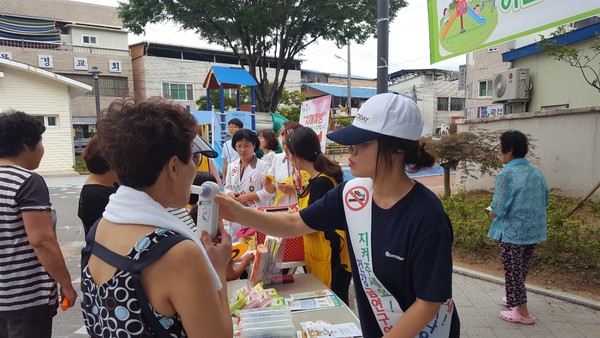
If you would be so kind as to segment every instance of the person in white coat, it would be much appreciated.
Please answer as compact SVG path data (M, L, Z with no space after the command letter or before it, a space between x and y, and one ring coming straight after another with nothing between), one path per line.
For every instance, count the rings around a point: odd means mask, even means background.
M277 206L298 205L298 196L300 192L296 188L297 179L298 173L289 160L285 139L291 131L303 127L300 123L292 121L286 121L283 127L280 131L280 139L283 152L275 155L268 173L276 180L276 184L268 177L263 177L263 184L268 192L275 194L273 206Z
M239 157L236 151L234 146L232 146L232 138L223 144L222 161L222 171L224 175L227 173L228 165L239 159ZM228 132L231 137L239 130L243 128L243 122L237 118L232 118L228 123ZM224 176L224 180L226 180L227 176Z
M233 198L242 205L254 207L271 205L274 194L267 192L263 186L262 179L269 169L269 165L255 156L255 151L257 151L260 143L258 137L253 131L246 129L241 129L234 134L232 140L232 145L238 154L240 159L233 162L227 167L227 174L226 183L224 187L224 192ZM238 224L231 223L229 233L234 235L241 226Z

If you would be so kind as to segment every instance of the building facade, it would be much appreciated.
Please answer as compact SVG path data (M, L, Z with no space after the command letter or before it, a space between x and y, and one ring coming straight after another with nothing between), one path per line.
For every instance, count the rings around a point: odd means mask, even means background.
M376 79L358 76L351 76L350 81L351 109L349 113L346 108L348 105L348 78L347 74L336 74L310 70L302 70L302 93L308 100L323 95L332 95L332 107L334 114L343 116L350 115L354 116L358 110L367 99L376 94L376 88L377 86Z
M11 110L22 111L39 119L46 127L43 139L45 154L37 171L45 175L64 175L75 174L73 167L74 159L72 131L72 107L70 102L91 90L89 86L58 74L22 63L6 59L0 59L0 111Z
M555 60L547 55L538 45L539 35L532 35L493 47L467 54L466 75L466 102L465 119L484 118L488 116L590 106L595 105L599 102L598 91L588 84L579 68L570 66L567 62ZM592 17L564 26L568 33L553 40L576 48L591 59L591 70L598 65L593 63L598 54L591 48L600 30L600 17ZM511 85L507 85L505 76L497 76L501 73L521 74L527 71L527 76ZM498 99L498 95L510 91L512 92L516 84L518 88L517 92L521 91L526 92L527 98L522 98L519 94L512 100L513 93L504 100ZM586 70L588 78L597 78L596 74ZM542 32L547 37L555 28Z
M19 1L3 1L0 10L0 20L3 24L0 30L0 57L6 58L55 73L92 86L95 82L90 72L95 65L101 73L98 80L100 107L105 109L111 101L121 96L133 86L131 59L128 47L128 32L123 29L115 7L97 5L64 0L23 0ZM74 143L78 152L83 148L79 147L87 143L87 139L94 130L96 119L96 101L95 92L91 91L83 95L71 98L69 103L73 114L72 123Z
M150 42L141 42L130 46L134 83L133 87L136 94L143 97L159 96L172 99L183 106L189 106L191 110L206 110L207 107L198 107L195 101L207 95L203 83L212 66L240 67L238 60L232 52ZM298 60L288 72L284 88L289 91L300 91L300 61ZM275 78L275 60L267 60L267 74L270 79ZM227 91L226 95L235 95L234 91Z
M423 135L434 134L446 128L452 121L463 118L465 105L465 90L458 90L458 72L439 69L408 69L398 71L390 74L390 84L389 88L394 91L413 97L420 109L424 124Z
M582 65L587 55L591 61L589 70L571 66L566 61L558 61L547 55L535 42L502 54L504 62L511 64L513 68L527 69L529 73L530 85L530 100L525 111L531 112L570 108L594 106L600 104L600 92L598 88L594 88L588 81L600 81L597 74L599 62L594 64L593 60L599 56L597 51L592 49L593 43L600 43L600 21L596 23L578 28L574 27L570 32L556 40L582 51Z
M478 111L481 111L485 107L492 106L492 96L493 76L498 73L508 69L512 68L510 63L502 61L502 53L506 52L514 48L514 41L490 47L477 51L468 53L466 57L465 94L465 119L477 118Z

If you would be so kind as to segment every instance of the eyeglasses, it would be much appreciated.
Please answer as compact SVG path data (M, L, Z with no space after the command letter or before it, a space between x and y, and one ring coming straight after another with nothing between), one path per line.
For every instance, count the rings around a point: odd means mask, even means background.
M196 166L197 168L202 162L202 157L201 153L194 153L192 157L192 160Z
M238 150L250 149L250 148L254 149L252 148L256 147L252 144L236 144L235 149Z
M359 148L363 148L363 149L367 147L371 144L377 141L378 140L371 140L373 141L369 141L354 145L348 145L348 153L356 155L357 153Z

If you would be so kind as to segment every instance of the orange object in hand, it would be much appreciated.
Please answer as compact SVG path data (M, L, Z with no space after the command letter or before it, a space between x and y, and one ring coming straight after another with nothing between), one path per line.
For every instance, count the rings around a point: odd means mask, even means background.
M61 307L62 311L67 311L67 310L69 307L70 303L68 299L68 298L64 297L61 303Z

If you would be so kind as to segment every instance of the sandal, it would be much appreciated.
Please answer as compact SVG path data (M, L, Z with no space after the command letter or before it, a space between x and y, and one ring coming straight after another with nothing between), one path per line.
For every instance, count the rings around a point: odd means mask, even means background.
M509 311L501 311L500 315L501 319L502 319L509 322L525 324L526 325L531 325L535 323L536 319L535 317L531 318L532 319L521 316L518 312L516 307Z

